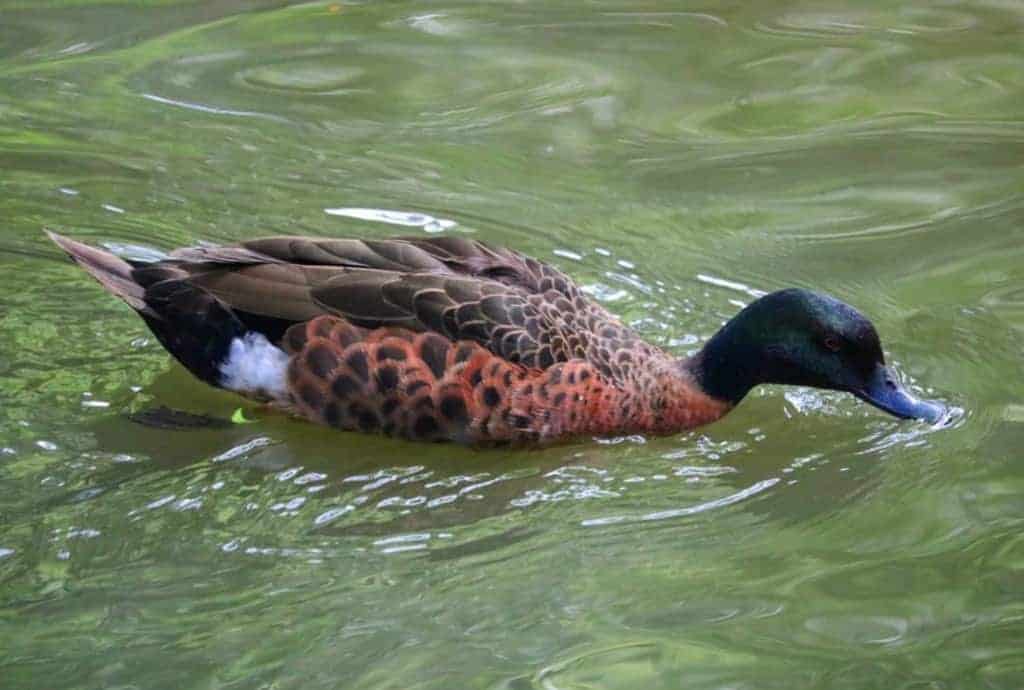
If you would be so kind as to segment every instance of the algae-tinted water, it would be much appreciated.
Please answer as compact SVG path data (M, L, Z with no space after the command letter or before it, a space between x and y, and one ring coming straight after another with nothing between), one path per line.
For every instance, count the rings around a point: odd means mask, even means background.
M371 2L367 3L6 1L0 14L0 688L347 688L780 688L1019 688L1024 686L1024 403L1022 389L1024 298L1024 8L1014 3ZM945 430L893 420L847 397L795 389L760 390L719 425L664 439L585 440L538 451L473 451L332 432L245 408L253 423L175 431L134 424L127 415L161 406L228 419L240 402L196 383L162 351L139 319L62 258L42 235L44 227L133 252L276 233L377 236L437 232L470 234L554 261L651 340L682 354L694 349L757 291L795 285L830 291L871 315L907 384L964 410Z

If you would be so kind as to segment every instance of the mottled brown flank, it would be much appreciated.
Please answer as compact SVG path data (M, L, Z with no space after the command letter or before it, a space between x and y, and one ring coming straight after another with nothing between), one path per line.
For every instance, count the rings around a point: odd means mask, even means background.
M292 356L288 374L294 408L305 417L342 429L380 432L416 440L450 440L468 443L503 441L543 441L580 434L600 435L645 432L662 433L694 426L721 416L728 407L698 391L668 358L651 368L649 375L636 375L628 391L598 374L593 364L576 358L541 370L509 362L472 341L452 342L433 334L418 334L399 328L362 329L334 316L323 316L290 328L284 339ZM325 379L325 362L336 363Z

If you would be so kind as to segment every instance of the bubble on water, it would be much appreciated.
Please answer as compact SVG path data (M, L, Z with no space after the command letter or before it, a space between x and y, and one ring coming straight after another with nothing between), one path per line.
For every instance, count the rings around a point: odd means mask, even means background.
M196 510L200 509L202 507L203 503L202 499L198 497L193 497L189 498L184 498L180 500L175 504L174 509L180 512Z
M325 474L311 471L295 478L294 483L298 485L304 485L320 481L326 478Z
M269 509L270 511L284 514L294 514L306 501L306 497L299 496L291 499L286 502L279 502L271 505Z
M93 408L110 408L110 402L101 400L83 400L81 404L82 407Z
M329 509L318 515L314 520L314 525L319 526L329 523L346 514L354 510L354 506L350 505L344 505L346 506L337 507Z
M170 503L176 499L176 495L172 494L155 500L146 505L146 508L151 509L156 509L161 507Z
M564 249L555 249L551 252L557 256L575 261L582 261L584 257L582 254L570 250Z
M381 553L387 554L426 549L429 541L431 538L431 533L413 533L379 539L374 541L374 545L378 547Z
M58 54L66 56L74 55L78 55L92 50L101 44L98 42L92 42L82 41L80 42L76 42L58 51Z
M245 455L251 451L265 447L271 444L271 439L267 437L258 437L234 447L212 458L212 462L224 462Z

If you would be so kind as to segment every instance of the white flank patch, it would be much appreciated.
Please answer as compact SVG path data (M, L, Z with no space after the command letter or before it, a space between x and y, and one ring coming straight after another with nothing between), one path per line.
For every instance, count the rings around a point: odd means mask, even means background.
M273 345L261 333L251 332L232 340L227 358L220 366L221 379L220 383L225 388L236 392L270 396L277 399L287 398L286 381L286 372L289 356L282 350Z

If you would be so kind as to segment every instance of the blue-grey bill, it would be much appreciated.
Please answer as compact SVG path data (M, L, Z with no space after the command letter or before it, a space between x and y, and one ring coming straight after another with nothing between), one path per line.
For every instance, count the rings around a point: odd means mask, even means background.
M947 413L946 406L936 401L921 400L912 395L901 385L893 372L884 366L878 366L867 385L863 389L851 391L860 399L894 416L905 419L919 419L933 424L939 422Z

